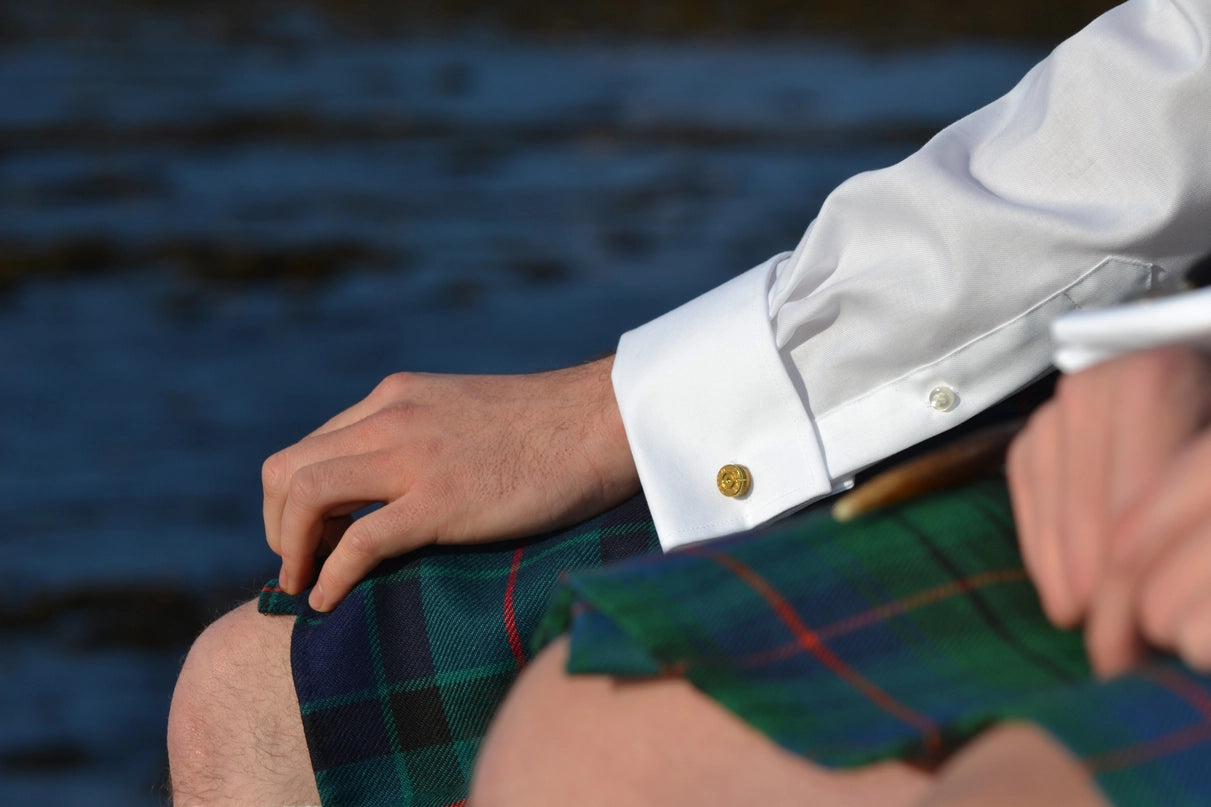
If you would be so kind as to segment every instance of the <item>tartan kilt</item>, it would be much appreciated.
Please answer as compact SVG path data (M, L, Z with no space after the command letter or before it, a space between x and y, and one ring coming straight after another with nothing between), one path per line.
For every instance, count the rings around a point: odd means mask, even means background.
M857 766L892 757L936 763L990 724L1006 720L1029 720L1049 731L1080 759L1113 804L1211 805L1211 678L1193 673L1174 659L1159 659L1106 683L1092 678L1079 633L1056 630L1044 617L1017 550L1007 491L998 479L841 524L818 511L759 532L567 577L535 638L535 646L570 631L569 672L621 676L678 675L787 749L829 766Z
M506 691L528 660L533 634L563 572L611 563L634 555L659 552L659 544L643 497L638 497L576 527L538 538L469 547L428 547L382 564L330 613L320 614L307 607L306 595L288 596L272 581L264 587L258 605L263 613L296 615L291 647L291 665L309 752L323 806L367 805L449 807L465 803L472 767L481 740Z

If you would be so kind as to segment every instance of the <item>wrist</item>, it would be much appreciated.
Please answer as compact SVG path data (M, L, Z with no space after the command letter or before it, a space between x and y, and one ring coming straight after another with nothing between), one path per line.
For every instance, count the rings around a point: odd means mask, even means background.
M577 367L577 395L582 403L584 415L583 454L587 466L594 475L604 506L611 506L637 493L641 489L638 475L611 380L614 356L609 356Z

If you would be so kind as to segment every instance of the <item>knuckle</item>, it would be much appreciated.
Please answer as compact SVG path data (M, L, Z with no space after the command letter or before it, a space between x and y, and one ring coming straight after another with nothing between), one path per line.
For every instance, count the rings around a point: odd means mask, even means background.
M372 530L367 527L364 522L354 522L341 538L340 546L344 549L345 556L358 561L368 561L378 558L380 551L379 542Z
M413 374L402 372L398 372L389 375L382 379L371 394L380 399L393 399L407 395L413 385Z
M325 489L325 475L321 468L311 465L298 470L293 476L290 483L289 498L293 504L306 507L316 505L322 501Z
M265 460L262 466L261 477L264 490L267 494L274 494L279 493L285 489L289 475L289 461L284 452L277 452Z
M392 402L386 404L376 412L366 417L358 426L358 437L363 447L383 447L397 445L403 436L410 433L410 426L415 423L415 405L407 402Z

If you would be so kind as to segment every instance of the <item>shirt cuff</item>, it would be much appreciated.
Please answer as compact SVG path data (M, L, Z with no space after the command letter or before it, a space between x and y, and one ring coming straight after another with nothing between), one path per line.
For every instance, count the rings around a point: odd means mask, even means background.
M629 442L663 549L741 531L764 523L833 490L812 421L775 344L768 308L768 293L776 266L788 256L781 254L671 312L622 336L613 368L613 384ZM722 465L737 464L747 469L751 483L746 494L731 498L722 495L715 479Z

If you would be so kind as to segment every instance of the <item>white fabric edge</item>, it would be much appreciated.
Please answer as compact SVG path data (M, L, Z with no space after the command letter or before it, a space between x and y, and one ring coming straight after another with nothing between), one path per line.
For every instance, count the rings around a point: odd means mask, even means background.
M1162 298L1152 298L1101 310L1075 312L1056 319L1052 324L1051 332L1055 350L1054 363L1066 373L1076 372L1131 351L1180 344L1204 351L1211 350L1211 289L1200 289Z
M665 315L623 335L614 361L613 384L626 432L661 544L665 549L753 528L832 490L810 416L787 371L772 335L767 296L774 271L785 254L775 257ZM753 477L748 495L730 500L717 491L715 474L722 465L732 463L744 465Z

